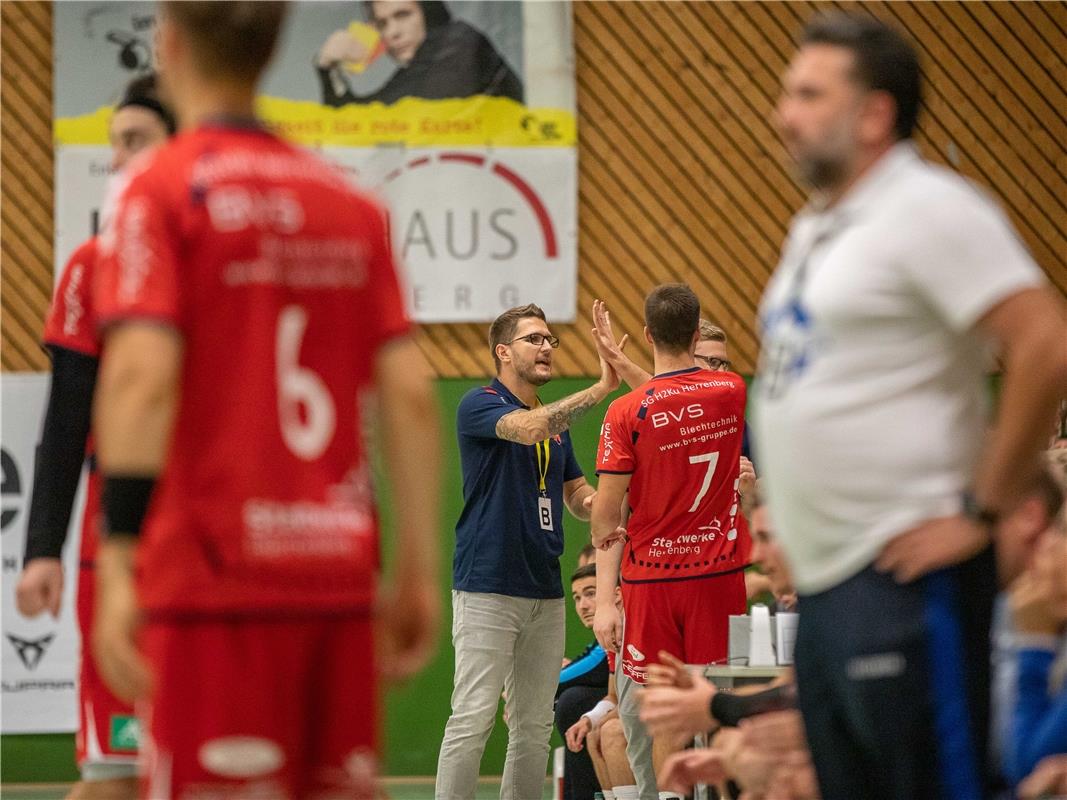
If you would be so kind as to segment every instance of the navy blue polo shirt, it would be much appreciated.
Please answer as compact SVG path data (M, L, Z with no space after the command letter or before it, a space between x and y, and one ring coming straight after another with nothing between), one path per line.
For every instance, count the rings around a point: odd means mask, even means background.
M563 553L563 483L584 476L575 457L568 432L550 438L545 484L552 506L553 531L541 529L538 502L540 496L537 446L518 444L497 438L495 431L498 420L508 413L528 408L496 379L490 386L473 389L462 398L457 411L457 430L463 478L464 508L456 527L456 549L454 559L454 589L465 591L544 599L564 597L558 557Z

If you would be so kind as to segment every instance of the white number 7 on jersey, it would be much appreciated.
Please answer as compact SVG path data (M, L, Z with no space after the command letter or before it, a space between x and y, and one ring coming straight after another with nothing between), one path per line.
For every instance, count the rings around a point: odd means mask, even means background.
M308 321L308 313L299 305L291 305L284 308L279 316L276 337L276 371L279 421L284 442L295 455L308 462L321 456L332 438L336 428L336 413L334 403L327 386L320 376L312 370L299 364L299 353ZM302 421L300 412L301 404L306 411Z
M708 462L708 467L700 489L689 511L691 513L696 511L701 501L705 496L709 490L711 482L717 463L719 456L719 452L713 452L689 457L689 463L694 464Z

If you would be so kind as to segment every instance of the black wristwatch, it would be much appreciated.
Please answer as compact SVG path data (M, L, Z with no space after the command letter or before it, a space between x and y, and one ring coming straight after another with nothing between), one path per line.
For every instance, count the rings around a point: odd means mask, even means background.
M969 490L965 490L962 494L962 512L963 516L988 529L993 528L999 520L999 513L991 509L981 506L973 492Z

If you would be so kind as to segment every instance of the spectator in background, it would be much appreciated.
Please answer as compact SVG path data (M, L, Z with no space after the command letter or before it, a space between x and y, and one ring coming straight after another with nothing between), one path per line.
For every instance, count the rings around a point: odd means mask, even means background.
M618 700L615 682L616 652L605 652L608 671L607 695L585 712L566 730L560 728L568 749L574 752L586 751L589 755L605 800L615 800L617 791L619 800L636 797L637 788L626 754L626 739L617 711ZM585 594L595 602L595 560L589 560L588 565L580 564L579 573L587 571L593 578L593 592ZM590 544L583 548L580 559L591 556L595 559L595 548ZM622 607L621 591L616 587L615 594L616 607L621 613ZM571 663L565 660L564 667Z
M605 800L635 800L637 796L637 785L626 754L627 743L617 709L618 699L615 682L615 653L607 652L609 678L606 696L591 709L583 714L566 732L564 739L567 748L576 752L585 748L590 756ZM621 594L618 600L621 609Z
M604 800L634 800L637 795L636 781L627 756L627 744L622 724L617 712L613 710L600 721L598 726L589 732L585 741L597 771L598 779L601 783ZM617 697L614 686L614 672L609 687L609 699L617 704Z
M1012 719L1012 729L1006 761L1006 773L1012 785L1017 784L1035 769L1041 759L1050 755L1067 753L1067 687L1062 662L1059 670L1053 670L1057 654L1063 658L1067 644L1067 615L1060 600L1067 586L1067 532L1063 517L1059 516L1043 537L1032 564L1013 584L1010 597L1011 609L1017 633L1018 661L1017 693Z
M1067 482L1067 469L1056 464L1059 451L1048 451L1049 469L1040 473L1034 489L997 527L997 560L1001 586L1011 586L1033 565L1044 533L1049 529L1064 501L1064 487ZM1018 679L1018 631L1013 619L1009 590L999 593L996 601L992 634L993 651L992 660L991 755L997 775L1002 775L1007 755L1014 750L1012 725Z
M577 564L578 569L589 564L595 564L595 548L590 544L585 544L579 554ZM565 657L562 661L561 668L565 668L571 663L571 659Z
M589 717L585 715L603 700L608 691L609 667L607 654L594 638L584 649L562 669L556 694L555 725L561 736L569 742L568 732L576 724L584 720L589 726ZM568 748L565 755L563 800L590 800L600 786L588 750ZM588 564L577 569L571 580L571 590L576 612L586 628L591 630L596 609L596 564Z
M397 70L379 90L361 95L353 92L344 73L346 62L365 63L370 57L367 46L347 29L336 30L324 43L316 59L316 65L322 86L323 103L331 106L374 103L392 104L405 97L432 99L464 98L479 95L506 97L523 103L523 84L486 36L465 22L453 18L446 4L437 0L376 0L364 3L369 19L377 30L388 54L397 63Z

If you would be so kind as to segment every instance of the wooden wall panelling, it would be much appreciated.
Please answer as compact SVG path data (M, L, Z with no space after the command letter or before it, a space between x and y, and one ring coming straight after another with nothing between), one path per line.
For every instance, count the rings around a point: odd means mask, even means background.
M22 225L29 225L25 235L36 243L43 243L49 240L41 220L51 219L52 211L50 201L53 191L49 180L41 174L25 157L27 149L17 153L13 147L5 148L0 158L6 179L5 183L7 190L3 200L11 203L16 211L21 215Z
M945 139L930 134L929 140L942 151L946 162L953 160L944 152L944 144L951 140L959 150L958 170L990 189L1005 207L1017 229L1056 286L1067 292L1067 276L1064 269L1067 240L1064 235L1064 170L1053 165L1064 163L1067 128L1059 114L1041 113L1041 126L1021 127L1016 122L1024 114L1023 105L1011 91L1025 84L1005 57L996 61L997 72L983 64L981 53L997 50L980 29L970 29L966 38L949 26L947 19L921 20L918 15L953 12L954 19L963 19L964 4L953 4L945 10L885 3L886 12L924 42L934 39L938 44L937 58L927 52L925 67L929 76L927 110L924 126L928 131L943 125Z
M49 276L42 267L52 255L47 243L35 234L33 228L35 222L9 197L5 202L3 228L5 235L5 270L20 276L15 286L39 317L22 321L38 329L48 305L51 294ZM17 188L17 182L9 179L8 188Z
M617 270L604 287L604 295L614 294L621 290L636 291L640 300L651 285L661 282L686 279L696 284L693 288L701 294L708 314L722 318L745 302L744 296L737 292L735 287L712 283L702 286L707 262L721 263L727 260L713 242L702 243L692 237L690 229L683 229L671 219L667 201L653 196L635 197L633 191L628 191L623 178L630 178L629 167L609 162L588 165L584 178L591 188L599 191L599 201L610 207L602 210L604 216L612 221L617 242L626 242L631 257L645 261L655 278L653 284L626 281L627 272L633 274L634 266L626 259L618 259ZM597 156L590 155L587 160L597 162ZM645 164L632 169L648 169Z
M1064 104L1067 99L1064 83L1063 52L1058 54L1046 44L1035 25L1042 21L1032 14L1026 15L1016 9L995 10L991 5L963 3L959 5L958 13L951 13L952 9L939 9L941 16L949 19L966 38L978 58L985 62L989 68L1005 77L1005 88L1020 98L1019 111L1036 120L1030 109L1039 110L1042 117L1047 113L1057 117L1061 123L1067 121ZM1005 24L1002 15L1011 20L1011 24ZM1059 76L1054 75L1058 63Z
M439 365L431 362L440 377L460 377L466 375L478 375L484 373L485 368L470 345L472 339L467 325L447 325L440 324L423 326L421 339L431 340L448 358L449 368L447 372L439 369Z
M707 112L712 116L722 118L724 128L735 124L740 138L737 145L741 150L757 148L760 156L749 160L745 180L754 190L751 202L764 204L774 218L773 223L760 222L765 234L778 246L785 233L789 217L804 201L804 193L793 179L786 154L779 144L772 115L780 91L780 75L793 48L790 42L784 55L777 44L761 37L766 30L755 25L750 16L768 13L763 4L673 4L670 9L691 38L701 43L710 51L709 56L718 69L701 73L700 79L709 84L717 99Z
M676 132L685 140L691 132L695 135L694 154L711 156L704 168L705 174L718 180L724 198L744 198L747 204L743 214L729 218L742 234L753 239L761 248L760 258L776 259L777 233L785 233L782 216L790 212L801 199L798 193L789 191L791 183L780 157L765 146L766 133L770 132L767 110L773 101L760 96L760 87L749 78L741 64L724 52L713 54L714 39L698 40L692 30L701 26L700 17L689 17L695 8L684 4L641 6L650 23L644 28L662 66L659 75L665 77L673 101L690 127ZM699 64L702 68L692 69L689 64ZM781 180L768 180L767 174Z
M39 345L43 318L51 297L53 245L53 166L51 120L52 90L51 4L46 2L0 3L0 96L3 125L0 137L0 211L3 270L0 291L2 309L0 363L3 370L37 370L47 368L47 358Z
M722 203L700 185L693 186L692 173L674 151L685 150L692 163L710 163L710 158L700 158L683 140L693 127L675 128L670 122L657 118L657 109L664 109L664 100L650 91L647 97L642 91L627 105L625 97L611 87L604 76L614 69L632 73L640 67L624 59L614 61L610 52L611 44L606 42L602 50L589 52L583 75L588 79L588 112L584 118L589 146L585 152L594 155L598 148L608 155L606 179L625 177L610 189L610 194L626 197L628 230L619 233L639 236L652 246L646 257L663 261L667 274L659 280L683 278L686 270L702 281L708 264L724 264L734 267L752 259L746 242L717 224L724 215ZM730 307L744 308L747 295L738 285L748 276L729 276L710 289ZM674 255L684 259L680 266L672 265ZM694 191L687 193L679 189L692 186ZM601 141L593 134L602 134L607 141ZM587 180L595 166L585 171ZM585 160L603 164L598 158ZM679 109L672 107L667 116Z
M1043 36L1054 50L1055 50L1057 37L1054 32L1051 38L1044 36L1046 30L1058 32L1059 36L1067 36L1067 6L1061 3L1044 3L1039 5L1041 13L1044 15L1048 23L1054 27L1050 29L1040 24L1036 25L1037 30L1041 31Z
M724 244L729 246L736 260L733 264L709 265L712 272L732 268L739 276L738 284L751 294L764 284L777 258L778 242L785 233L781 221L791 206L777 191L764 191L768 185L759 175L778 166L764 149L750 146L759 142L748 126L734 115L725 115L720 122L707 109L731 106L730 101L709 92L709 84L702 75L682 70L680 59L700 56L699 52L685 52L693 42L678 37L680 52L671 54L659 73L668 89L676 96L688 129L675 127L674 134L680 142L691 142L689 149L702 190L701 195L693 199L708 203L707 214L696 211L713 229L720 229ZM662 30L650 28L649 39L662 54L672 38L682 36L682 30L671 30L677 20L666 18ZM664 178L678 195L687 196L684 185L677 183L672 175L665 173ZM746 199L740 205L737 198Z
M927 23L942 31L941 41L945 46L939 59L929 59L925 69L931 74L930 84L933 95L946 101L941 113L969 130L983 149L986 157L975 162L998 170L997 174L987 171L985 176L999 181L995 184L1001 191L1016 190L1033 193L1036 201L1062 206L1062 198L1057 199L1044 185L1046 169L1054 166L1054 151L1062 151L1063 144L1054 142L1042 126L1030 132L1019 124L1020 117L1029 117L1025 102L1009 93L1008 87L1025 85L1016 75L1006 79L983 63L974 42L980 31L972 30L965 35L955 30L947 30L946 20L927 19ZM893 13L902 21L914 25L913 30L921 29L917 10L894 9ZM1067 133L1061 117L1050 110L1044 118ZM991 85L1004 89L999 98L990 90ZM1031 140L1032 133L1043 139L1037 147ZM944 12L929 10L931 14Z
M648 267L633 251L629 250L626 242L619 242L614 232L611 221L605 218L598 206L598 201L605 194L593 180L583 182L580 188L580 198L590 209L584 219L580 247L582 269L580 273L586 283L591 297L598 300L604 286L619 283L623 289L609 305L609 311L617 336L628 332L632 338L640 339L643 322L643 297L638 287L642 285L653 285L657 280ZM626 260L637 268L619 274L619 264Z

